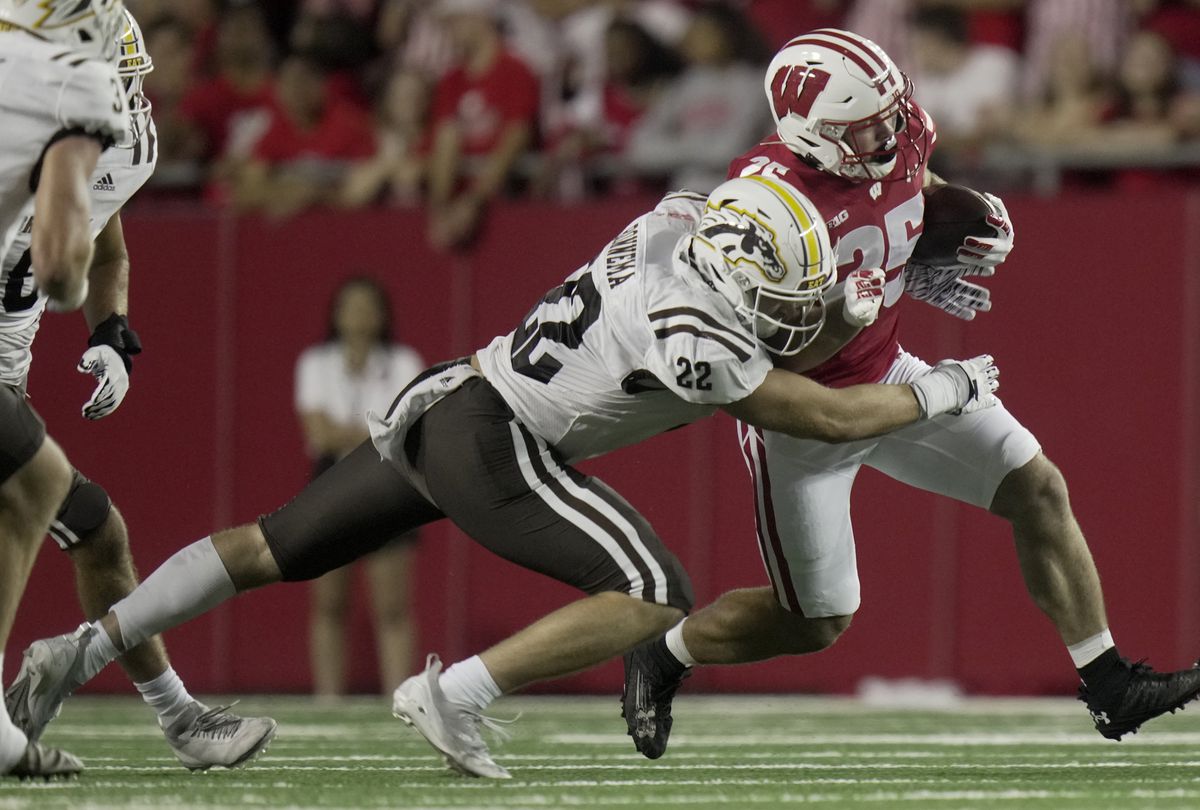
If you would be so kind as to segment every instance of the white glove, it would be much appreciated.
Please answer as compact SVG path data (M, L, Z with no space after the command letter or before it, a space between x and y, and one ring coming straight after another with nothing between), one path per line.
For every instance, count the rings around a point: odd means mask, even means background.
M963 276L992 274L975 272L977 268L957 267L936 268L918 264L909 264L905 269L905 292L913 298L923 301L961 319L971 321L978 312L986 312L991 310L990 292L987 288L963 280Z
M129 389L129 375L119 354L110 346L102 344L90 348L83 354L77 368L79 372L91 374L97 381L97 385L91 396L81 409L83 417L92 420L100 419L114 412L124 399Z
M882 269L873 268L855 270L848 274L843 284L844 297L843 316L846 322L852 326L862 328L871 325L876 319L883 303L884 293L885 274Z
M999 387L998 377L999 371L991 355L981 355L969 360L943 360L928 372L910 383L916 396L924 418L931 418L945 413L960 414L972 413L996 405L999 401L994 393Z
M1007 211L1001 199L984 191L983 195L993 211L986 218L987 223L995 230L995 237L967 237L956 253L959 263L974 270L971 275L989 276L994 274L996 267L1004 261L1013 248L1014 238L1014 230Z

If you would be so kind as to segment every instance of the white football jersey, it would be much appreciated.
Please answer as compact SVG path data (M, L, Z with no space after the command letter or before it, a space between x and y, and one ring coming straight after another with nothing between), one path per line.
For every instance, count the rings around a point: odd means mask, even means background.
M738 319L733 308L681 256L682 239L694 232L704 209L704 197L679 193L666 197L654 210L631 223L595 258L542 298L514 332L496 339L477 354L483 373L526 427L556 447L568 463L602 454L710 415L719 406L744 399L763 382L773 362Z
M127 100L115 65L85 58L68 47L43 40L18 29L0 31L0 124L3 130L3 140L0 144L0 233L4 234L0 253L7 253L8 243L16 234L19 214L33 194L35 186L34 170L39 168L45 150L60 133L74 130L94 134L108 142L126 140L131 123Z
M0 382L24 388L32 358L31 347L48 299L35 287L31 267L31 242L34 200L30 199L20 213L10 246L0 259ZM91 229L93 240L152 175L157 161L157 133L151 119L138 141L129 149L110 147L101 154L95 171L89 181L91 206Z

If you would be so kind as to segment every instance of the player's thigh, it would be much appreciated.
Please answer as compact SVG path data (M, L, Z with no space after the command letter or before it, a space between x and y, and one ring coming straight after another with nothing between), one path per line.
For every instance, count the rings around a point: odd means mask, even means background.
M961 416L947 415L906 427L881 438L867 460L868 465L905 484L983 508L990 508L998 487L1009 473L1029 462L1041 450L1037 440L1002 404L985 410Z
M422 420L418 464L433 499L456 524L479 543L505 559L590 593L617 591L654 603L689 609L693 600L690 582L678 559L668 550L646 520L611 488L563 463L556 452L517 421L503 401L485 381L469 383L433 407Z
M258 519L264 535L286 581L311 579L342 566L380 548L391 540L443 516L442 512L422 496L392 464L383 460L370 442L366 441L310 484L290 502L278 510Z
M869 451L870 443L835 445L797 439L740 425L743 453L750 470L755 500L755 518L759 550L778 601L785 609L809 618L852 615L859 606L860 592L850 511L850 494L861 459Z
M45 424L28 403L23 393L15 387L0 383L0 494L8 481L35 456L46 440ZM7 487L11 491L15 487Z

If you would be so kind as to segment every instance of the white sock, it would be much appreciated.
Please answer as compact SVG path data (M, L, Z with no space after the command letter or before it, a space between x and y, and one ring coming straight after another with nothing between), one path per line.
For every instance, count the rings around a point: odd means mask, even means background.
M467 707L481 712L503 693L478 655L452 665L440 675L439 683L448 700L461 706Z
M13 724L4 705L0 705L0 773L7 773L18 761L24 752L27 745L27 739L24 733ZM0 683L2 683L3 661L3 655L0 651Z
M688 650L683 638L683 628L686 618L666 632L665 641L668 649L675 658L686 667L694 667L699 663Z
M1099 657L1103 653L1115 645L1110 629L1106 628L1099 633L1080 642L1068 646L1068 650L1076 668L1079 669Z
M120 652L115 646L98 619L97 621L90 624L96 631L84 652L84 662L80 672L81 680L74 688L88 681L119 656ZM76 632L88 627L88 623L84 623Z
M165 729L169 727L184 714L187 708L193 700L179 677L172 667L168 666L162 674L152 680L142 683L134 683L144 700L158 715L160 726Z
M167 560L132 592L110 609L118 619L124 649L131 649L151 637L202 614L236 594L236 589L210 538L206 537L182 549Z

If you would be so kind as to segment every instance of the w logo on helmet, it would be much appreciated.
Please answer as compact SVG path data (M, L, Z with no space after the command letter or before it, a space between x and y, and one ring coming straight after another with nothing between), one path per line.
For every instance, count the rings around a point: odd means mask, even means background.
M748 214L726 210L730 216L724 221L716 222L701 229L699 234L717 248L733 266L744 263L757 267L765 278L775 282L782 281L788 272L780 259L773 232Z
M810 115L813 105L832 77L830 73L819 68L785 65L776 72L770 84L771 101L777 119L793 114L806 118Z

